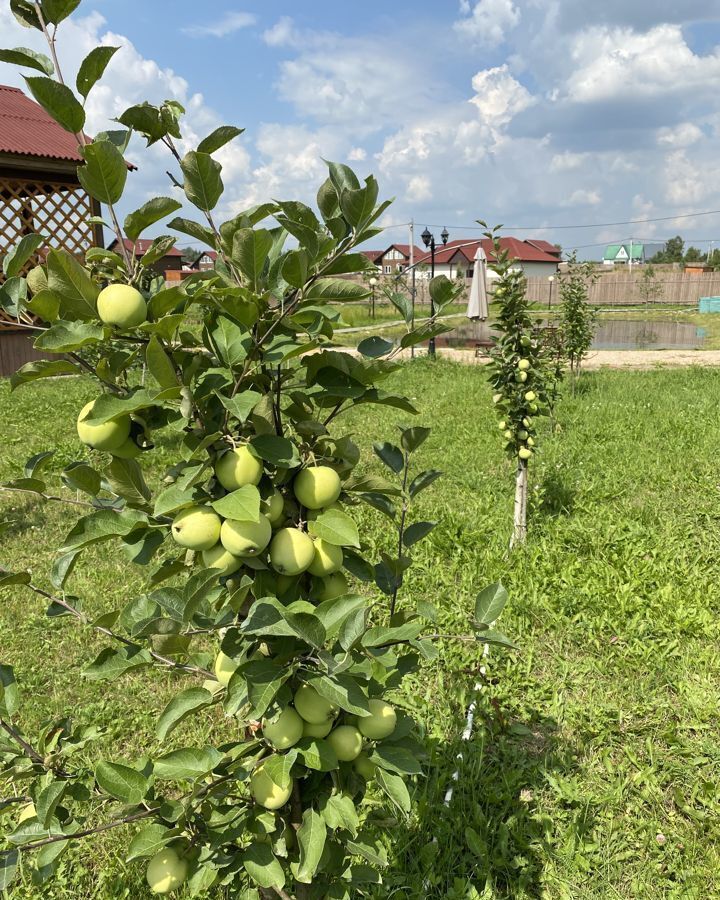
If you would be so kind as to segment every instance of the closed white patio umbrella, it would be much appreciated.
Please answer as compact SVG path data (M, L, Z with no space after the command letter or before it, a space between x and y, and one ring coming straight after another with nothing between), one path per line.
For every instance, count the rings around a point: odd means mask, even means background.
M487 257L482 247L478 247L475 256L475 262L466 315L469 319L483 321L487 320L489 314L488 305L486 283Z

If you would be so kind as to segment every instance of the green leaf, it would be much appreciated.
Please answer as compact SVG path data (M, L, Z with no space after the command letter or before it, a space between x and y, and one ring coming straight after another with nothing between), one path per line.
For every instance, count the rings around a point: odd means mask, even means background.
M431 298L436 306L442 307L453 301L458 294L458 286L445 275L439 275L431 280L428 287Z
M425 441L431 433L431 429L426 427L416 426L402 429L401 440L402 447L408 452L411 453L418 449Z
M51 572L51 580L54 586L60 590L64 589L65 583L72 573L73 569L81 551L75 550L59 556L53 561Z
M103 338L103 330L101 326L85 322L66 322L62 321L53 325L37 337L34 343L35 348L55 353L62 353L77 350L89 344L99 343Z
M177 200L167 197L153 197L140 207L127 215L124 221L124 229L127 236L134 243L145 229L181 208L182 204Z
M65 468L61 474L62 481L65 485L73 490L77 490L88 494L93 497L97 496L101 488L101 477L99 473L86 463L79 462L72 463Z
M376 335L366 338L359 343L357 349L360 354L367 358L380 358L385 356L393 350L395 346L393 342Z
M177 239L173 236L169 235L162 235L155 238L142 256L142 262L143 266L148 267L161 260L174 245Z
M31 362L24 365L11 376L10 383L11 390L15 390L18 387L36 380L68 374L74 374L79 371L78 367L65 360L40 360L42 361Z
M52 76L54 72L54 67L51 60L43 54L38 53L28 48L20 47L10 49L0 49L0 62L7 63L16 66L31 68L41 72L48 76Z
M302 738L296 746L300 760L309 768L317 771L328 772L332 771L338 768L338 761L335 752L330 744L326 740L309 738Z
M315 614L325 629L329 638L342 624L347 617L366 606L367 600L362 596L354 594L349 594L321 602L315 609Z
M72 255L64 251L50 250L47 257L48 275L48 289L61 298L60 312L63 319L97 320L96 301L100 289L90 278L87 272Z
M12 666L0 664L0 712L11 719L19 706L19 693ZM29 583L29 576L28 581L22 583Z
M30 478L37 477L40 473L46 469L53 456L55 451L45 451L34 455L27 460L24 467L23 474L25 478Z
M370 290L360 283L344 279L330 278L321 278L312 283L303 296L304 301L318 304L355 301L369 297Z
M426 536L436 527L437 522L418 522L411 525L405 530L403 537L403 542L406 547L409 547L423 539Z
M17 849L0 850L0 891L5 891L10 887L18 872L19 853Z
M121 199L127 178L127 166L121 153L112 141L104 140L97 140L85 147L83 153L87 165L78 167L77 172L78 178L85 189L92 197L104 204L115 204Z
M223 184L220 174L222 168L220 164L211 157L209 153L190 151L185 155L179 164L184 176L184 191L189 201L203 211L211 211L216 205L223 191Z
M56 809L64 795L67 787L67 783L60 781L53 781L41 791L35 804L37 821L41 824L43 828L49 828Z
M207 227L188 219L180 217L176 217L168 223L168 228L182 232L211 247L215 248L215 237L211 229Z
M381 443L377 442L373 444L373 450L383 463L396 473L402 472L405 463L403 451L395 445L388 442Z
M251 390L246 390L230 398L220 395L219 398L224 406L240 423L244 423L252 411L262 398L262 394Z
M341 195L343 190L358 190L361 186L357 177L350 167L346 165L327 161L331 181L337 193L338 197Z
M159 740L164 741L169 734L190 714L211 705L213 696L209 691L203 688L196 687L185 690L173 697L160 715L156 728L156 733Z
M55 321L59 316L61 299L45 288L34 295L34 296L25 302L25 308L36 316L45 321L50 322Z
M344 218L357 230L363 228L373 217L378 195L378 183L371 175L366 181L365 187L354 189L343 190L340 195L340 205Z
M56 25L71 15L74 10L80 5L81 0L42 0L41 6L45 20Z
M0 571L0 588L16 585L23 585L31 583L31 576L29 572L21 572L13 573L1 570Z
M27 298L27 284L24 278L19 277L15 277L6 280L4 284L0 285L0 308L4 309L11 317L18 318L21 314Z
M124 765L105 761L100 761L97 766L95 772L95 779L102 790L124 803L129 804L138 804L143 800L149 788L149 782L141 772Z
M245 129L227 125L223 125L218 127L209 135L201 141L197 148L198 152L206 154L211 154L219 149L243 133Z
M388 772L381 768L376 768L376 783L380 788L397 807L403 813L408 814L411 809L411 800L404 780L401 776Z
M31 258L45 241L45 236L38 234L27 234L7 252L3 259L3 271L7 278L12 278L19 275L25 265Z
M247 713L247 718L257 720L261 719L272 703L281 687L290 676L291 672L285 665L270 659L259 659L250 661L242 666L242 675L247 685L248 700L253 708Z
M219 316L211 335L212 340L223 363L229 367L237 366L245 360L251 345L251 340L247 328L242 327L233 320L224 316Z
M358 841L347 841L346 847L349 853L353 855L361 856L374 866L384 867L388 864L383 850Z
M499 581L486 587L478 594L476 599L474 616L477 623L484 624L488 626L492 625L498 619L504 608L508 600L508 595L506 590Z
M201 748L190 748L180 749L164 755L155 760L154 769L156 778L176 780L195 780L203 778L213 770L223 758L222 754L212 747L208 746Z
M162 516L172 513L180 509L194 504L198 500L197 487L184 488L174 483L156 497L153 513L155 517Z
M167 129L161 118L158 108L146 102L127 108L116 120L126 127L140 133L146 137L148 146L158 141L167 133Z
M338 707L353 714L362 716L369 714L368 699L356 681L350 675L337 675L333 676L320 676L308 679L308 683L322 696Z
M119 512L103 508L79 519L71 530L57 551L61 553L117 537L124 537L134 529L147 524L147 517L139 511L130 509Z
M363 646L371 648L387 646L397 643L405 643L414 639L421 633L424 627L423 623L417 620L413 620L402 625L393 627L375 626L369 629L366 633L363 639Z
M145 356L147 367L151 374L162 388L174 387L178 385L178 379L172 361L166 352L155 334L150 339L145 349Z
M285 876L282 866L275 857L269 844L254 842L242 851L242 863L247 873L254 882L263 889L282 888L285 883Z
M427 470L416 476L410 485L409 490L410 497L414 497L423 490L430 486L434 481L442 475L442 472L438 470Z
M360 547L359 535L356 523L346 513L336 509L328 509L313 520L308 523L308 529L311 534L322 539L335 546L341 546Z
M103 394L97 398L86 420L95 424L101 424L114 419L121 415L137 413L141 410L155 406L168 407L169 401L179 399L180 392L179 388L164 389L158 392L139 389L125 397Z
M517 650L520 648L503 634L497 630L491 629L477 631L476 636L479 642L503 647Z
M275 754L263 760L263 771L276 785L282 789L287 789L290 785L292 779L291 772L297 758L297 750L294 748L282 754Z
M258 488L252 484L248 484L213 502L212 506L215 511L224 518L239 521L260 522L260 494Z
M309 267L309 260L307 252L302 248L289 251L283 262L281 269L282 278L291 286L296 288L300 288L307 282Z
M85 112L82 106L73 93L68 87L48 77L33 76L24 78L34 98L57 123L67 131L73 134L78 134L82 132L85 122Z
M106 680L113 680L134 669L151 664L152 660L149 651L142 649L137 645L125 646L118 649L106 648L99 654L95 660L83 673L86 678L97 681Z
M141 466L136 460L113 457L106 470L107 475L114 492L125 499L131 505L143 506L151 499L151 492L145 480Z
M76 80L76 86L79 93L86 98L93 87L103 75L107 66L119 47L114 47L102 45L93 48L81 63Z
M323 817L311 808L304 811L301 825L296 834L300 855L299 863L296 873L297 880L305 884L310 884L317 869L325 846L326 836L326 827Z
M334 830L341 829L349 832L355 836L359 827L359 817L354 803L351 797L343 794L335 794L328 797L321 799L319 808L328 827Z
M403 775L414 775L422 773L422 769L416 758L405 748L395 744L382 742L377 744L370 757L373 762L384 769Z
M177 830L158 823L153 823L142 828L133 838L128 849L126 860L131 861L135 859L151 857L170 842L177 834Z
M249 442L256 456L271 464L283 468L293 468L300 465L301 459L296 445L289 439L275 435L265 434L253 437Z
M273 245L273 235L269 230L265 229L242 228L235 233L233 240L232 258L248 281L251 289L255 292L259 291L261 281L268 257Z
M23 27L32 28L42 31L42 25L37 14L34 4L31 0L10 0L9 6L11 11L17 20Z

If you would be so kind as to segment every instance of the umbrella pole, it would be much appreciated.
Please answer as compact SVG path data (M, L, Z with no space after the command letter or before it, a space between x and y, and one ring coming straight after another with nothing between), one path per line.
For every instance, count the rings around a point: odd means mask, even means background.
M518 465L516 473L516 484L514 508L514 521L513 534L510 543L511 550L517 544L522 544L525 542L527 533L527 505L528 483L528 470L527 461L523 460L518 460Z

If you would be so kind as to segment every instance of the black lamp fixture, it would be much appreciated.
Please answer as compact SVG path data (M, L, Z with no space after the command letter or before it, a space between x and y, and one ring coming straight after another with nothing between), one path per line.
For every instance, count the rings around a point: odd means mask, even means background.
M435 275L435 251L436 245L434 236L426 226L421 235L425 247L430 249L431 263L431 280ZM428 346L428 355L434 358L436 354L435 342L435 338L431 336ZM440 235L443 246L447 244L449 237L448 229L444 227ZM435 308L433 299L431 294L430 299L430 306L431 320L435 315Z

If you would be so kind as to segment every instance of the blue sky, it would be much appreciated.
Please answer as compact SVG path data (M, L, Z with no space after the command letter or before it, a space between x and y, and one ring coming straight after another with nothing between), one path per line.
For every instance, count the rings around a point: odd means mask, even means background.
M397 198L385 219L388 242L408 239L403 222L449 227L452 237L470 236L475 219L534 227L532 235L579 247L582 256L600 256L603 242L629 238L658 240L680 232L689 241L720 241L720 215L678 218L693 212L720 209L720 12L718 0L609 0L592 6L583 0L465 0L343 3L315 0L306 3L163 0L83 0L78 16L59 35L61 60L70 74L96 42L122 45L88 108L90 127L98 130L130 103L174 97L187 105L188 148L222 121L246 127L246 134L220 155L228 193L221 212L229 215L269 197L311 199L323 176L322 156L350 163L361 175L376 174L383 195ZM171 193L164 171L169 165L157 148L148 153L136 142L130 156L141 168L131 177L127 209L158 193ZM5 46L33 44L34 36L14 23L4 4L0 8L0 30ZM22 84L13 68L0 64L0 82ZM553 229L557 225L594 224L592 228ZM641 224L604 226L629 220L642 220Z

